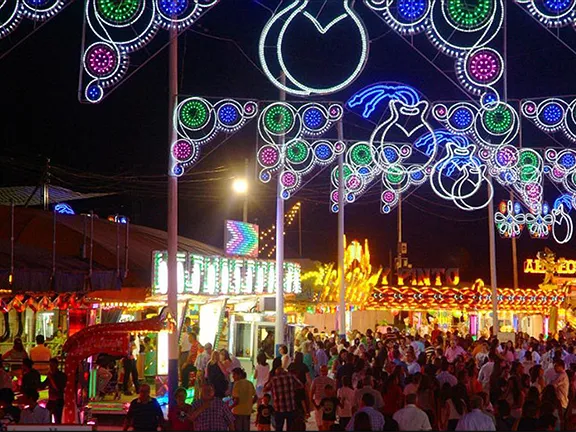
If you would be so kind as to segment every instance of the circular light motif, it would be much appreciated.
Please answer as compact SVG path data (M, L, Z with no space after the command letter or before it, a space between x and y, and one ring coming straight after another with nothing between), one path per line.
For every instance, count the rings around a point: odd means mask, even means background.
M427 0L398 0L397 8L399 16L405 20L410 22L417 21L423 17L426 12L427 8Z
M455 128L460 129L467 129L472 123L473 119L473 115L470 109L463 107L459 107L453 112L450 118L450 122Z
M260 164L266 167L270 167L275 165L279 159L279 154L278 150L274 147L270 146L264 146L259 152L258 157Z
M559 164L568 169L573 168L576 164L576 159L573 153L567 153L563 155L562 156L559 161Z
M395 166L389 169L387 173L387 177L388 181L392 184L398 184L402 182L404 178L405 174L401 167Z
M162 13L167 16L172 17L176 17L182 14L188 7L188 0L160 0L159 4L159 8Z
M185 162L191 159L193 155L193 148L191 143L185 140L179 140L173 145L172 152L173 156L177 161L181 162Z
M572 3L573 0L544 0L543 3L545 7L545 8L554 13L562 13L569 9L571 7Z
M286 187L291 187L295 186L296 182L296 178L295 174L289 171L282 173L281 179L281 183Z
M493 6L493 0L446 0L448 17L456 27L469 29L478 27L485 23L490 17Z
M96 77L102 78L110 75L115 71L118 61L116 53L112 47L103 43L96 43L90 47L86 53L84 62L88 73Z
M45 6L51 1L49 0L25 0L25 3L28 5L32 8L40 8Z
M387 203L391 203L395 201L396 196L394 192L390 191L385 191L382 195L382 200Z
M503 167L509 167L514 165L518 161L517 153L514 148L508 147L504 147L498 151L496 156L496 160L499 165Z
M104 20L117 25L125 24L133 20L138 13L141 5L139 0L96 0L96 8L98 12Z
M467 69L470 76L475 82L483 84L492 83L498 79L502 70L502 65L500 57L495 51L488 49L482 49L470 55L467 60Z
M488 131L494 134L501 134L507 132L512 126L512 113L509 107L504 105L499 105L494 109L485 111L483 115L483 121Z
M240 118L240 114L238 108L234 105L230 103L226 103L219 108L218 112L218 116L221 123L228 126L231 126L236 124Z
M315 154L318 159L322 161L324 161L329 160L332 156L332 149L326 144L323 143L318 145L315 148Z
M306 110L303 115L304 123L307 128L311 130L316 130L320 129L325 126L326 122L325 116L320 109L314 107Z
M563 120L564 111L560 105L556 103L549 103L542 109L541 116L543 123L549 125L553 125L557 124Z
M266 113L264 121L266 128L270 131L276 134L283 134L290 130L293 124L294 119L292 112L288 107L281 105L275 105L270 108Z
M370 146L366 144L358 144L354 146L351 152L351 158L354 163L358 165L364 166L369 164L372 160L372 154L371 156Z
M353 190L359 188L361 184L361 180L355 175L351 175L346 181L348 189L352 189Z
M389 147L388 147L383 150L384 152L384 158L385 156L387 162L389 163L393 163L397 161L398 160L398 156L397 152L393 149Z
M301 141L295 141L288 144L286 150L286 156L289 162L296 163L301 163L305 161L308 156L309 152L307 145Z
M207 123L209 116L209 108L206 103L197 99L193 99L195 100L190 100L184 103L180 110L179 116L181 121L184 126L193 129L198 129L202 127Z
M172 171L175 176L180 176L182 175L184 171L183 167L179 164L177 164L173 167Z
M86 99L90 102L94 103L98 102L103 98L104 94L103 90L101 86L97 84L90 84L86 89L85 93Z
M419 181L423 179L424 175L421 171L416 171L412 173L411 174L411 178L416 181Z

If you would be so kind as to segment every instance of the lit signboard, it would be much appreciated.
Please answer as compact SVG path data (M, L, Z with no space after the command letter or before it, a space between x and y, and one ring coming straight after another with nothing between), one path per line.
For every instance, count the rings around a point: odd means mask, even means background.
M259 229L258 225L242 222L230 220L226 220L225 225L225 234L224 238L226 255L233 256L244 256L252 258L258 258L259 240Z

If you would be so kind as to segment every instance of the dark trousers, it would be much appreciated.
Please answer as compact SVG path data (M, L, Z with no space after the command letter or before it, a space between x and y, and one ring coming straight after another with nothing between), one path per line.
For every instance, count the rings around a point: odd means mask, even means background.
M195 373L197 369L194 365L190 364L188 364L182 369L181 380L182 378L181 386L187 389L189 388L190 376L191 373Z
M123 385L123 390L125 393L128 392L128 387L130 376L131 374L135 389L138 394L139 390L139 380L137 368L135 359L129 359L125 358L123 361L124 374Z
M275 430L278 431L282 431L283 429L284 423L286 420L287 426L287 430L291 430L295 414L293 410L292 412L276 412L274 413L275 423Z
M340 417L339 420L339 424L345 429L348 424L350 421L351 417Z
M235 431L250 431L250 415L235 415Z
M61 400L49 400L46 406L46 407L54 418L54 423L57 424L61 424L64 405L64 400L60 399Z

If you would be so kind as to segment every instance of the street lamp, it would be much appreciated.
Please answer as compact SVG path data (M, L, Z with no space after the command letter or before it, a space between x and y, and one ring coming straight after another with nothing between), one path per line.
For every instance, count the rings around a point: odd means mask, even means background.
M244 195L243 212L243 222L248 222L248 191L249 187L248 182L246 178L235 178L232 184L232 188L235 193L239 195Z

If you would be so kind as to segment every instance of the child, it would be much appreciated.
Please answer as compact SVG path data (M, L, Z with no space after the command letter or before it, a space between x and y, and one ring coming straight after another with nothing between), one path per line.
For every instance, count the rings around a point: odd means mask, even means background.
M257 431L271 431L271 420L273 412L273 408L270 404L271 398L270 394L264 394L262 398L258 407L256 419Z
M327 384L324 389L325 391L325 397L322 399L318 408L322 410L322 428L319 430L325 431L329 431L334 424L336 420L337 408L341 405L339 400L335 394L335 390L333 386L329 384Z

